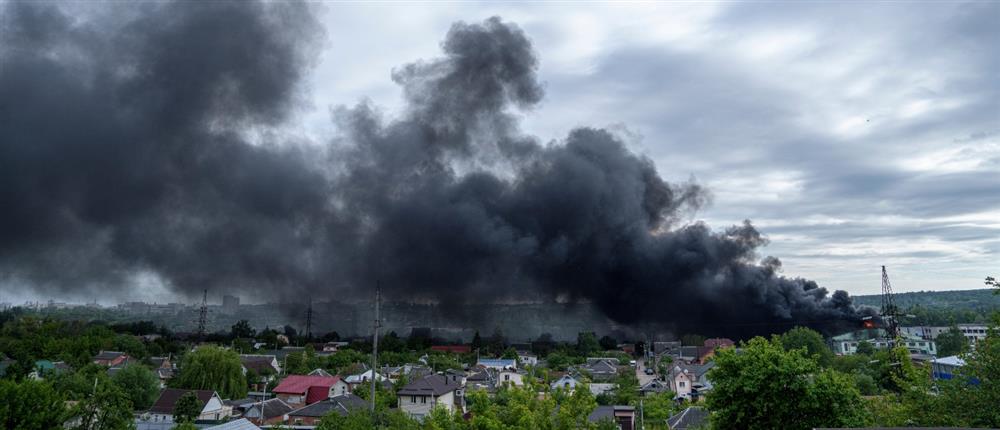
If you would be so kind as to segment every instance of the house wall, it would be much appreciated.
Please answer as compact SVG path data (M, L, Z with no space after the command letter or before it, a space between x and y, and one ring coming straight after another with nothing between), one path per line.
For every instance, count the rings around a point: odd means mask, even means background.
M346 394L351 392L351 388L346 382L342 380L338 380L338 382L332 386L330 388L328 397L334 397L340 395Z
M206 404L198 418L200 420L219 420L230 415L231 408L225 406L219 398L213 396Z
M406 413L415 418L422 418L428 415L434 407L442 407L452 413L455 409L455 402L454 391L453 391L437 397L431 396L416 396L400 395L398 399L399 407Z
M498 374L498 384L507 384L515 386L523 386L524 384L522 375L518 373L505 371Z
M679 373L675 375L672 381L672 390L679 396L685 396L690 394L692 387L693 379L690 374L684 373Z

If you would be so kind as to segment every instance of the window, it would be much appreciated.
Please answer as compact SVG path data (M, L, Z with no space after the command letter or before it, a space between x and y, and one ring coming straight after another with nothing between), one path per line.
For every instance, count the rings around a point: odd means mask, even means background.
M504 375L504 377L505 381L509 381L510 379L510 375Z
M416 403L416 396L411 396L411 403Z
M679 387L684 388L686 385L687 384L683 381L680 381L679 383Z
M427 400L427 397L425 396L421 396L421 402L422 404L426 404Z

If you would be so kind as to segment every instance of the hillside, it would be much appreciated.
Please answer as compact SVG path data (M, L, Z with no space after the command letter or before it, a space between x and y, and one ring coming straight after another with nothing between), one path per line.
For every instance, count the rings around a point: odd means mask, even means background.
M941 325L951 323L962 323L985 322L991 313L1000 310L1000 295L994 294L995 290L989 289L977 289L973 290L943 291L926 291L899 293L895 295L895 301L898 307L906 313L915 317L904 318L903 323L910 324ZM854 304L877 307L881 305L881 297L877 295L861 295L853 297Z

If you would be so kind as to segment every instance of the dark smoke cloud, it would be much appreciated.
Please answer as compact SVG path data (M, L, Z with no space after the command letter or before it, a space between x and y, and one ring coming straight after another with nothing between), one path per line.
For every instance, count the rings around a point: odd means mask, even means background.
M123 290L136 273L154 272L181 294L207 288L236 288L289 298L332 298L365 293L378 282L392 296L450 304L514 299L589 301L615 320L630 325L654 324L688 332L753 333L797 323L823 328L858 320L845 292L828 293L811 281L781 277L777 258L760 260L756 252L767 241L748 223L715 233L702 223L680 223L709 199L696 183L667 184L649 159L631 152L612 132L593 128L574 129L563 141L544 143L519 131L517 113L539 104L545 91L537 76L538 60L524 32L494 17L480 24L454 24L442 45L444 57L394 69L392 77L402 88L408 108L400 118L386 120L368 103L335 111L341 134L328 145L296 144L278 132L304 100L298 83L309 67L323 33L307 7L297 3L180 2L139 6L80 22L51 4L8 3L4 14L0 104L0 200L0 271L9 282L27 283L40 291Z

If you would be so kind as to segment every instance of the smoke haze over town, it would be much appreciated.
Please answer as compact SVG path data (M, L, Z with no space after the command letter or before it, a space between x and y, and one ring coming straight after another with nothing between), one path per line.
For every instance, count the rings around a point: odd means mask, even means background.
M933 5L922 11L906 10L896 26L925 26L928 39L906 40L879 35L872 22L858 21L855 33L834 28L849 16L816 12L825 5L791 6L776 18L788 23L783 33L764 32L742 4L652 11L686 18L659 24L667 29L649 39L592 20L600 10L581 10L577 24L592 29L584 52L560 50L560 40L584 36L576 30L545 26L546 8L507 14L502 10L420 16L403 28L364 28L380 6L284 3L162 2L130 5L3 3L0 84L0 173L0 301L42 297L110 301L172 297L193 300L206 288L264 301L367 300L376 284L393 300L439 304L460 320L476 318L461 311L465 303L582 302L622 326L653 325L686 332L712 323L765 332L770 324L853 325L862 317L847 294L877 291L880 264L899 269L903 289L977 287L1000 251L998 192L1000 153L996 55L983 57L998 9L994 4ZM942 66L910 55L915 47L952 56L962 66L931 79L920 74ZM827 66L831 58L869 71L864 79L846 81ZM890 50L899 56L879 62L864 46ZM811 32L792 27L802 15L817 20ZM707 31L740 18L733 35ZM773 66L773 73L748 66L750 56ZM903 13L903 8L883 3L873 14Z

